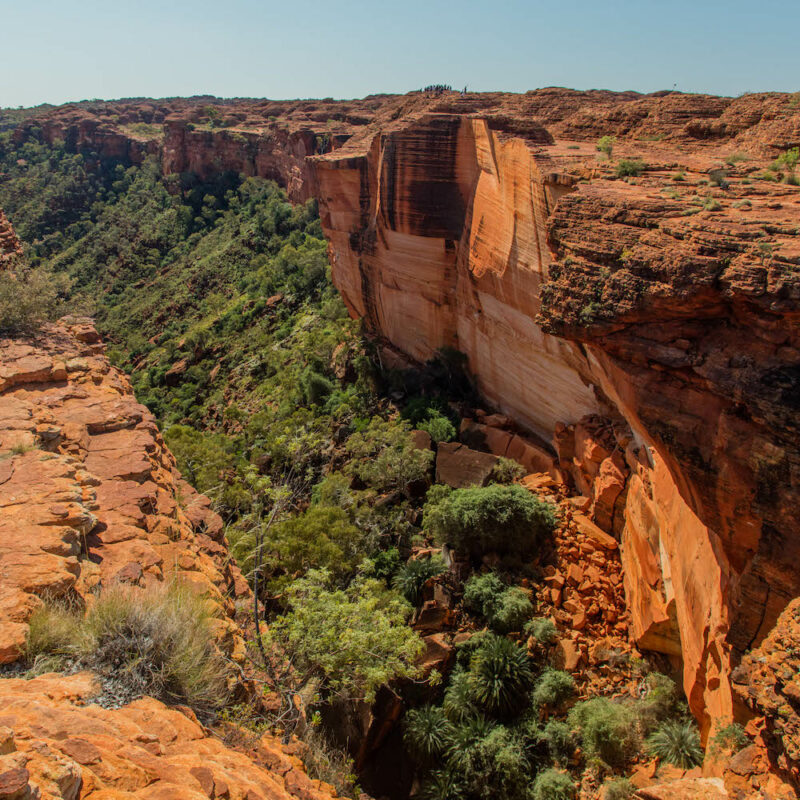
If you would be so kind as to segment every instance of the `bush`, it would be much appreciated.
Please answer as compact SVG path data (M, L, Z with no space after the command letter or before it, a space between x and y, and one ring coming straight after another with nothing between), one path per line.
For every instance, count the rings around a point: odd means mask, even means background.
M623 768L627 763L639 750L641 743L633 712L629 706L614 702L605 697L598 697L578 704L570 711L568 719L570 726L579 730L583 751L589 759L599 759L614 769Z
M450 745L452 738L453 728L442 708L428 705L418 709L413 709L406 714L404 733L404 743L409 750L416 758L425 763L430 763L442 756Z
M596 147L597 151L604 153L609 160L611 160L614 145L616 140L616 136L605 135L598 140Z
M490 636L485 639L470 660L469 675L469 684L472 697L477 705L486 709L489 713L503 716L519 710L524 706L526 695L533 680L527 652L506 637Z
M42 672L58 670L69 660L77 656L83 651L82 640L85 634L82 616L77 607L71 607L66 605L46 602L35 611L30 618L24 656L35 672Z
M736 753L750 744L750 740L742 726L736 722L723 727L716 732L712 740L712 747L717 752L725 752Z
M288 612L273 621L264 637L265 645L274 645L294 661L299 680L303 685L312 679L318 680L323 694L339 694L345 697L373 701L378 688L394 679L415 678L421 673L415 661L424 648L419 636L405 624L412 608L396 592L387 589L381 580L357 578L345 590L332 588L330 574L324 570L312 570L287 588Z
M430 435L433 442L448 442L453 440L456 435L456 429L450 420L445 416L438 414L433 414L418 425L419 429L426 431Z
M608 781L604 784L603 789L602 800L630 800L634 795L635 788L628 778L617 778Z
M29 659L49 653L91 669L114 683L114 693L128 701L147 694L165 702L185 703L202 715L208 715L225 702L228 669L217 652L211 633L211 615L208 602L194 595L190 589L178 583L168 583L143 591L118 586L107 590L98 596L85 618L76 611L45 607L34 614L26 652Z
M494 485L487 487L454 490L437 501L429 501L425 507L424 528L440 540L476 558L487 552L514 553L524 557L532 554L543 537L552 533L555 525L555 518L552 508L519 485L507 486Z
M632 176L639 176L645 170L646 166L642 160L638 159L621 159L616 166L615 174L617 178Z
M440 575L447 569L441 557L436 555L428 559L411 560L399 569L392 582L393 587L398 591L413 605L418 605L422 598L423 587L430 578Z
M668 676L655 672L648 674L645 681L646 693L637 706L640 725L644 733L648 733L668 718L676 716L681 711L677 687L674 681Z
M65 275L55 275L42 268L19 270L16 275L10 271L0 271L0 334L13 335L36 333L44 323L56 318L63 306L62 299L69 287L69 282Z
M264 570L273 577L268 582L269 589L276 593L280 591L296 577L310 569L327 569L335 581L344 582L353 575L363 556L366 535L350 522L346 512L339 508L315 505L302 514L282 521L267 532L264 547ZM242 553L236 553L242 566ZM250 563L253 554L249 554L246 563Z
M444 694L443 708L448 718L454 722L462 722L468 718L474 716L478 713L473 701L470 685L469 673L460 667L454 670Z
M534 782L532 792L532 800L573 800L575 793L575 787L570 777L566 774L553 769L547 769L539 774Z
M562 671L548 668L539 676L532 694L532 703L535 708L540 709L547 708L551 710L558 710L566 700L573 696L575 692L575 681L569 673Z
M555 623L549 618L535 618L526 623L524 629L525 634L532 637L538 641L541 645L548 646L552 644L556 641L558 633Z
M647 740L647 748L650 753L660 759L683 769L689 769L702 763L703 759L703 753L700 742L700 738L695 725L691 722L667 721L654 733Z
M526 473L525 468L517 462L512 459L503 457L499 457L491 473L489 480L492 482L504 484L511 483L523 477Z
M575 750L575 735L571 728L566 723L550 719L544 728L542 736L547 745L550 756L555 763L564 767L569 762L573 755Z
M500 596L489 621L493 629L500 633L508 633L514 631L521 631L525 623L531 616L533 612L533 606L526 591L519 587L512 587L505 590Z
M464 589L464 604L467 609L475 613L488 617L493 613L499 602L500 597L506 588L502 580L493 571L480 575L473 575L466 581Z

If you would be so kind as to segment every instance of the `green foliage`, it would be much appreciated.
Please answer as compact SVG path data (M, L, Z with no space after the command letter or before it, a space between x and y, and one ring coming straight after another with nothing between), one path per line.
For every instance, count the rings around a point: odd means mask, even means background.
M366 548L365 533L351 523L345 511L337 507L314 505L302 514L285 519L272 527L266 534L264 548L264 571L271 576L267 587L276 594L295 578L312 568L325 569L336 584L344 584L354 575ZM244 555L240 544L233 549L239 563L248 573L252 568L252 551Z
M735 753L739 751L750 744L750 740L742 726L737 723L732 723L719 729L712 738L712 747L717 752L724 752Z
M119 586L100 593L85 618L78 610L46 605L33 614L25 657L34 662L42 656L53 655L59 657L61 666L69 661L94 670L113 683L117 694L129 700L146 694L168 702L188 704L202 715L211 714L224 703L227 695L226 686L227 667L218 655L211 634L211 610L207 602L179 583L167 583L144 592Z
M532 673L527 652L513 642L503 637L491 636L485 640L471 658L469 669L469 688L476 704L484 708L490 713L502 716L514 713L524 706L525 697L532 682Z
M420 761L430 763L441 757L450 745L452 737L453 728L442 708L428 705L418 709L411 709L406 716L404 730L404 743L411 753Z
M598 759L614 769L623 768L638 751L641 744L634 711L630 706L610 700L604 697L599 697L576 704L569 714L568 721L571 727L578 730L585 755L591 759Z
M446 571L446 567L441 557L435 555L427 559L410 560L396 573L392 582L393 587L403 595L407 601L416 606L422 601L422 591L425 584L429 579L440 575Z
M542 735L547 745L549 754L554 763L566 767L575 752L575 735L572 729L564 722L550 719L545 726Z
M538 709L546 708L552 711L561 708L565 702L575 694L575 681L569 673L549 668L541 674L537 680L531 697L533 706Z
M411 482L427 479L434 454L429 450L421 450L414 447L409 427L406 423L385 421L375 416L364 431L353 433L347 441L347 454L352 459L347 470L368 486L382 492L405 489Z
M507 483L511 483L523 477L526 473L525 468L514 460L503 457L499 457L491 473L490 480L494 482L503 484Z
M650 753L661 760L674 765L683 769L689 769L702 763L703 759L703 751L701 747L699 734L694 723L689 721L683 722L672 720L667 720L646 740L647 748Z
M64 309L64 297L67 293L69 281L62 275L55 275L43 268L20 268L14 274L10 271L0 271L0 335L35 334L45 322L55 319Z
M322 731L316 726L310 726L303 740L305 747L301 755L307 775L313 780L320 780L334 787L339 797L348 798L358 798L361 793L355 772L353 759L343 750L331 744Z
M477 713L470 686L469 672L459 667L453 671L443 699L443 709L449 719L454 722L462 722L469 718L474 717Z
M523 631L529 636L531 636L544 646L548 646L554 643L557 638L557 629L554 622L549 618L535 618L526 623Z
M534 782L532 792L532 800L572 800L575 796L575 787L573 782L570 777L566 774L553 769L548 769L538 774Z
M724 189L728 188L729 184L727 180L727 172L722 169L714 169L709 172L709 179L710 183Z
M606 782L603 786L603 791L602 800L629 800L634 796L635 788L629 779L625 778L615 778Z
M310 570L305 577L287 586L286 595L289 608L286 614L274 620L264 638L265 644L279 647L308 678L317 678L325 695L336 694L373 701L377 688L397 678L416 678L420 672L415 662L423 647L421 640L406 624L411 609L405 600L375 579L356 578L345 590L332 588L329 574L323 570Z
M429 498L425 508L424 528L440 540L446 542L461 551L477 557L487 552L507 553L512 552L522 557L531 555L543 537L552 533L556 521L551 507L520 486L492 485L488 487L455 490L443 497Z
M653 672L647 675L645 682L646 692L637 705L637 710L640 726L645 735L652 731L661 722L671 717L678 716L683 710L679 701L677 687L674 681L667 676L660 673Z
M500 633L507 633L513 631L520 631L533 612L533 608L527 593L520 587L507 588L494 573L473 576L465 583L464 602L466 607L476 613L483 615L493 629Z
M619 178L633 176L639 176L646 168L645 163L640 159L621 159L617 164L615 171L616 178Z
M456 430L452 422L447 417L437 413L433 413L419 424L419 429L426 431L430 435L433 442L448 442L453 440L456 435Z
M605 135L599 139L596 146L597 151L604 153L609 161L611 160L616 137L609 135Z

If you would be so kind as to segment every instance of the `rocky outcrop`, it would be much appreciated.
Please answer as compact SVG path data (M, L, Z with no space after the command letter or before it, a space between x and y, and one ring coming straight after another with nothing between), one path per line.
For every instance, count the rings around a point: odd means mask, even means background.
M219 639L230 656L241 660L244 646L233 617L235 597L249 591L237 568L228 561L221 521L208 502L182 480L149 412L134 399L128 378L107 363L99 336L88 321L73 319L48 327L37 340L0 340L0 581L0 662L18 659L25 640L28 618L44 597L56 598L78 593L88 602L95 589L119 582L145 587L175 575L220 605Z
M236 600L250 600L249 588L229 556L220 519L207 500L181 478L149 412L135 401L127 377L108 363L99 337L89 320L66 318L30 340L0 340L0 665L13 664L23 654L30 617L45 599L78 600L89 606L97 589L122 583L146 590L170 578L183 583L218 606L213 632L219 649L234 663L244 661L243 635L235 618ZM238 800L320 800L336 796L331 787L307 777L298 758L269 736L254 737L231 726L213 733L202 726L187 707L170 708L148 696L118 708L116 700L106 703L95 677L89 673L18 678L9 670L0 680L0 797L27 800L162 798ZM227 733L236 749L219 737Z
M646 98L587 97L583 107L554 112L555 91L516 102L462 98L418 111L314 160L323 226L331 245L334 280L352 313L401 351L423 362L444 346L464 351L481 392L496 408L550 444L552 468L589 498L591 520L620 536L632 631L639 645L683 660L686 695L705 732L734 713L728 677L731 661L766 634L789 599L800 593L796 563L798 439L794 419L798 359L797 340L800 190L757 177L781 149L798 144L800 117L785 95L752 96L735 100L671 94ZM615 159L628 158L638 176L618 180L614 163L598 157L593 144L600 134L617 134ZM725 157L744 151L728 168Z
M278 743L266 735L252 742L245 752L237 751L199 724L192 712L185 708L172 709L151 698L143 698L118 709L107 709L90 702L97 689L89 672L66 677L50 674L31 679L0 679L0 796L17 800L123 800L135 798L143 800L322 800L336 796L331 787L308 778L297 756L285 754Z
M0 209L0 270L5 269L11 261L22 254L22 250L21 245L11 225L3 213L2 209Z

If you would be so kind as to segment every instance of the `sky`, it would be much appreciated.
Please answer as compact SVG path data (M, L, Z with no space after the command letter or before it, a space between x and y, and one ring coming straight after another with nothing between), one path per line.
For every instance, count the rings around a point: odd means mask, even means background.
M547 0L469 0L385 2L378 0L280 0L138 0L122 3L117 0L0 0L0 107L139 96L160 97L211 94L223 97L316 98L353 98L375 93L402 93L437 82L477 91L499 90L520 92L545 86L650 91L665 89L731 95L754 91L800 91L800 0Z

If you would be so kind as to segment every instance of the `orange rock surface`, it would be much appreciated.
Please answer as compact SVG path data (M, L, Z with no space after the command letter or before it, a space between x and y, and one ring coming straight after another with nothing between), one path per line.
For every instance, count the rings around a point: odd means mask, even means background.
M5 216L2 210L0 210L0 269L4 269L11 260L22 253L21 245L10 223Z
M88 320L67 320L47 328L37 340L0 340L0 664L17 659L25 639L28 618L44 597L62 597L76 591L90 603L93 590L119 581L143 587L175 574L215 600L224 612L219 621L220 640L234 658L241 658L243 643L233 618L235 596L248 590L236 567L230 564L222 539L222 521L208 503L181 478L149 412L134 400L128 379L107 362L98 335Z
M50 674L31 679L0 679L0 796L22 800L85 800L208 800L321 800L337 796L330 787L307 777L298 758L284 753L277 742L265 735L245 753L233 749L200 725L188 709L172 709L151 698L143 698L118 709L107 709L90 702L97 689L89 672L70 676Z

